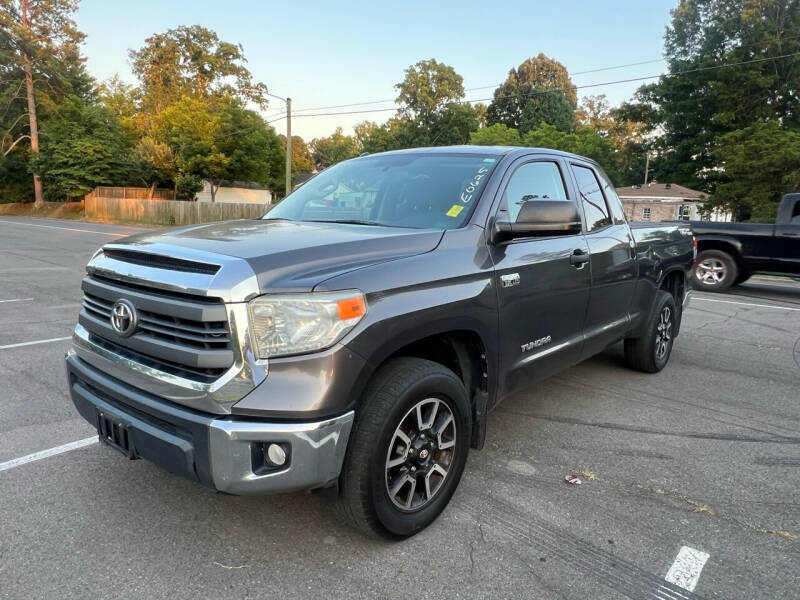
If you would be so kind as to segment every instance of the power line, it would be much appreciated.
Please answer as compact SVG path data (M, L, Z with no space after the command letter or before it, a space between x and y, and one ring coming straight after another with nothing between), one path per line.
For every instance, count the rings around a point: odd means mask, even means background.
M800 51L773 57L766 57L736 62L684 70L671 73L664 73L646 76L574 86L578 90L638 81L644 81L661 77L673 77L686 74L721 69L786 58L800 56ZM466 100L468 103L487 101L504 98L515 97L523 98L543 94L569 91L565 88L551 88L544 90L535 90L526 94L513 94ZM294 114L295 117L306 117L329 116L372 113L379 112L398 111L397 107L362 110L352 111L326 112L307 114ZM342 105L342 107L364 104L371 104L372 102L366 103L356 103L349 105ZM471 88L474 89L486 89L484 88Z
M389 99L360 102L345 104L295 109L294 113L318 110L323 110L339 108L345 108L390 102L395 102L395 98ZM637 66L659 62L662 62L666 59L660 58L651 60L599 68L576 72L570 74L573 76ZM490 85L465 88L464 92L474 91L499 87L500 83Z

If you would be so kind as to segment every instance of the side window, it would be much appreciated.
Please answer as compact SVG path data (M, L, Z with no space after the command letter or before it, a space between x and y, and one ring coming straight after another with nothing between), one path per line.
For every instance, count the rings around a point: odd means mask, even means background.
M626 222L623 209L622 204L613 186L610 182L607 176L601 175L601 181L603 185L603 192L607 201L608 208L610 209L611 217L615 225L620 225Z
M591 231L605 227L612 223L605 200L601 191L601 187L594 172L589 168L577 165L571 165L578 185L579 194L582 200L586 219L587 230Z
M523 204L528 201L534 201L538 199L559 200L568 200L561 172L556 162L538 161L524 164L516 169L508 183L504 192L500 210L506 210L510 221L514 222Z

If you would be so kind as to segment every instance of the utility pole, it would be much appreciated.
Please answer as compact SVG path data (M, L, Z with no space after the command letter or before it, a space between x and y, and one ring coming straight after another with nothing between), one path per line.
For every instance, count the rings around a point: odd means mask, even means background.
M287 97L285 98L265 91L266 95L280 100L284 102L286 107L287 130L286 131L286 162L285 185L285 195L288 195L291 191L291 167L292 161L291 154L292 145L291 134L291 98Z
M291 176L292 154L292 144L291 121L291 97L285 98L287 118L286 152L285 195L288 195L291 191Z
M647 186L649 171L649 153L647 153L646 156L646 164L644 180L644 186Z

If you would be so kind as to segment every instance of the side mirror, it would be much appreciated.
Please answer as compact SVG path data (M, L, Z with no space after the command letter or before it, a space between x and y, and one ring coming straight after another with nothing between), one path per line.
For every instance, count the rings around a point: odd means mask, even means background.
M581 219L575 203L568 201L540 200L530 200L523 204L515 222L499 219L494 222L492 233L492 243L499 243L513 239L525 237L538 237L575 234L580 233L582 229Z

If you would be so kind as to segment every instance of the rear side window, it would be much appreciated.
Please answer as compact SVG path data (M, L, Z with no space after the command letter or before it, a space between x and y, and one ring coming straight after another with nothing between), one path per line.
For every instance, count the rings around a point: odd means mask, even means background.
M612 223L604 197L602 193L600 184L595 174L591 169L577 165L571 165L576 178L580 197L582 199L586 221L587 231L592 231L608 226Z
M524 164L516 169L506 187L503 196L502 208L508 211L508 219L514 223L523 204L528 201L543 200L567 200L567 195L559 167L555 162L543 161L537 161Z
M600 179L603 185L603 192L605 196L612 220L615 225L620 225L626 222L625 216L623 210L622 204L613 186L607 177L608 176L600 175Z

